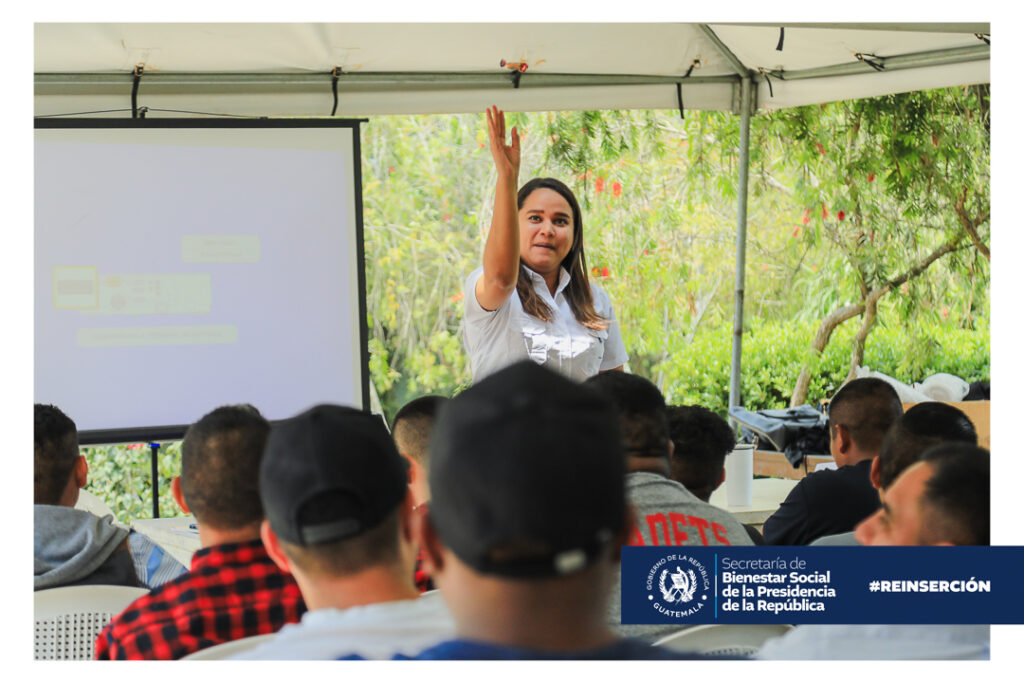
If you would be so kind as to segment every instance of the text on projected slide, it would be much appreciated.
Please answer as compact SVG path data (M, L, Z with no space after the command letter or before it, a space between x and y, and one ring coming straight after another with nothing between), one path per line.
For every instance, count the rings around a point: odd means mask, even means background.
M58 310L75 310L86 316L124 315L129 316L188 314L203 315L210 313L212 304L212 279L210 273L143 274L100 273L95 266L54 266L54 308ZM176 325L129 328L83 328L78 331L77 342L80 347L170 345L184 344L228 344L238 342L238 329L233 325L213 325L187 326ZM181 241L181 258L184 263L258 263L260 259L260 242L258 236L242 235L185 235Z

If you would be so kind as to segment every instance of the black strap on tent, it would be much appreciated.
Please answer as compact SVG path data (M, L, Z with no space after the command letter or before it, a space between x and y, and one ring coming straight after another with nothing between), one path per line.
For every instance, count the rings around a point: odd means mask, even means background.
M682 95L681 82L677 82L676 85L678 106L681 118L685 121L683 100ZM700 65L700 59L696 58L691 63L687 71L682 77L684 79L688 78L696 67Z
M514 69L516 70L511 71L513 85L514 89L518 89L520 85L520 82L523 72L518 69Z
M332 78L333 107L330 115L334 116L336 112L338 104L338 85L339 77L342 72L341 67L335 66L331 73Z
M975 33L974 36L985 43L986 45L990 45L990 34Z
M782 72L758 67L758 71L764 78L769 88L770 97L774 97L771 77L779 78L780 80L784 80L782 76Z
M855 57L859 60L867 64L877 71L884 71L885 69L884 58L882 58L872 54L856 53Z
M783 51L784 33L784 27L780 27L779 39L776 47L776 51Z
M137 95L142 73L143 73L145 67L141 63L136 65L133 71L133 82L131 96L132 119L140 118L137 103Z

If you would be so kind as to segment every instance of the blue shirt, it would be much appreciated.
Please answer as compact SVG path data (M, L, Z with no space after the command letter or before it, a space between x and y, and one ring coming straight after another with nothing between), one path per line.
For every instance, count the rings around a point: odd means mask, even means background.
M463 639L456 639L441 643L425 650L414 657L395 655L392 660L671 660L736 659L732 657L709 656L696 653L677 652L661 647L656 647L635 639L620 639L608 646L583 651L554 651L520 648ZM338 659L349 660L363 659L357 655L350 655Z

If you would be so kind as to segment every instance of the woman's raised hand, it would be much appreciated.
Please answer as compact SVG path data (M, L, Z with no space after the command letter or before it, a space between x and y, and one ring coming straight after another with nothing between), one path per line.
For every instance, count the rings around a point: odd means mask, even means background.
M505 145L505 121L504 112L493 106L487 109L488 130L490 139L490 147L499 176L517 181L520 162L520 141L516 126L511 129L511 145Z

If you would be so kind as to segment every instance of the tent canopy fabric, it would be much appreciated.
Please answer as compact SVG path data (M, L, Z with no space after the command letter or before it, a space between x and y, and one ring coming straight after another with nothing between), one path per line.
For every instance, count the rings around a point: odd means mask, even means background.
M332 72L337 72L338 116L479 112L492 103L510 111L593 109L678 109L681 94L684 109L739 111L741 75L754 78L754 108L765 110L921 89L990 82L989 24L799 24L583 23L579 24L363 23L197 23L79 24L39 23L35 25L35 114L46 116L129 109L135 67L142 65L137 94L138 105L149 107L149 116L180 116L182 111L255 116L329 116L333 107Z

